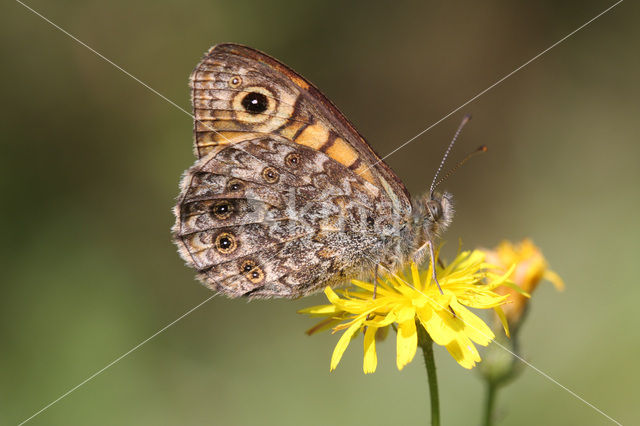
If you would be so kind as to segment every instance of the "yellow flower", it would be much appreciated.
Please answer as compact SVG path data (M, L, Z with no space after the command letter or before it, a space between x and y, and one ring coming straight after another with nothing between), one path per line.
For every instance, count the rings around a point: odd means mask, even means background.
M531 294L543 278L549 281L560 291L564 289L564 284L561 278L554 272L548 269L548 265L540 250L528 238L515 245L508 241L503 241L493 250L483 250L486 254L488 262L497 266L494 272L503 273L514 264L518 265L508 278L519 286L525 293ZM509 303L505 305L503 309L509 323L513 327L517 326L521 319L528 301L528 297L508 287L497 289L498 293L510 296Z
M352 280L353 288L334 291L329 286L324 291L331 304L311 307L298 312L317 317L325 317L309 334L333 326L333 331L344 331L337 344L332 355L330 369L336 368L349 343L358 331L364 330L364 356L363 369L365 373L373 373L377 368L376 335L392 325L397 328L397 366L400 370L414 358L418 343L417 327L423 327L435 343L446 347L448 351L462 367L469 369L481 360L474 343L486 346L495 336L489 327L477 316L467 308L487 309L492 307L500 317L505 318L500 307L509 297L493 291L500 286L511 284L506 281L513 268L500 276L488 270L493 267L485 262L485 253L477 250L472 252L461 252L448 267L436 269L442 294L433 280L431 268L420 270L412 263L405 273L381 275L377 288L376 299L373 298L373 283Z

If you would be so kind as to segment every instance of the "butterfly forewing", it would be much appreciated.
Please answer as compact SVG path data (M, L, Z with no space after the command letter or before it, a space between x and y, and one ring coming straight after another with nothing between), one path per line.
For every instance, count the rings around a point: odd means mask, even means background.
M403 184L388 166L383 162L344 116L316 87L289 68L265 54L250 48L234 44L220 44L211 49L192 73L190 81L194 108L196 150L199 157L204 156L217 144L229 144L253 138L258 134L280 135L292 141L321 151L373 184L385 188L386 195L396 204L399 211L406 212L410 210L409 194Z

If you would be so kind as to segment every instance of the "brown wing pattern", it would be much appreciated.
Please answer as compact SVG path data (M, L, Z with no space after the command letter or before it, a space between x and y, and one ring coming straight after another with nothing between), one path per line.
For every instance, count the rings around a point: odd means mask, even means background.
M281 63L265 54L250 48L234 44L221 44L212 48L194 70L190 79L195 122L194 130L197 156L201 158L220 145L229 145L267 135L278 135L296 143L322 152L380 189L399 215L404 216L411 212L410 196L403 184L392 171L376 154L351 124L325 96L309 82Z
M384 239L385 221L391 213L389 203L378 203L372 192L372 185L323 153L276 136L265 136L255 139L214 147L186 173L181 185L182 192L175 210L177 220L173 230L181 256L198 271L199 278L210 288L232 297L297 297L314 292L326 285L336 285L349 278L360 275L383 250L388 241Z

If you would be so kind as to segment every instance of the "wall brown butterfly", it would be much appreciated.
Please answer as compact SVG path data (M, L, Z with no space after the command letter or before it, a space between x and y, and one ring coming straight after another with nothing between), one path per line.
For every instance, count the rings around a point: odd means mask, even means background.
M198 278L211 289L231 297L300 297L330 286L340 285L353 278L371 274L380 265L395 271L410 260L421 261L429 252L433 261L433 242L449 224L453 216L452 197L449 193L438 194L432 189L424 196L413 200L401 181L330 101L312 84L280 62L256 50L236 44L221 44L212 48L194 70L190 79L193 105L196 163L184 173L175 213L174 238L183 259L198 272Z

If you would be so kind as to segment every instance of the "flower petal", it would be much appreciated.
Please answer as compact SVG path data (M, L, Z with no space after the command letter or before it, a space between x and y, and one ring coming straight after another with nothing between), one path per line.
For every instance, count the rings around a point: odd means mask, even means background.
M484 321L463 306L452 300L451 306L463 327L461 330L468 338L481 345L485 346L495 338L494 334Z
M340 310L336 306L331 304L332 305L319 305L306 308L298 310L297 313L310 315L311 316L325 316L337 313Z
M369 325L380 328L385 327L395 322L397 318L397 314L395 312L391 312L385 316L378 315L374 318L366 321L366 325Z
M399 324L397 334L397 355L396 360L398 369L402 370L404 366L411 362L415 355L417 348L417 334L415 320L412 316L412 318Z
M341 359L352 337L355 333L362 325L364 318L354 322L343 334L336 345L332 355L330 367L330 371L335 370Z
M398 313L396 321L399 323L403 323L412 320L414 320L415 316L415 308L412 306L403 306L398 309Z
M374 373L377 367L376 340L376 333L378 328L369 326L366 330L364 337L364 351L363 370L365 374Z
M503 310L500 306L494 308L494 311L499 319L502 325L504 330L507 337L510 337L510 333L507 319L505 314Z
M420 277L418 269L416 264L412 262L411 267L412 278L415 288L416 286L419 290L422 286L420 284Z
M470 369L474 367L481 359L477 351L471 342L467 338L468 343L467 345L463 338L462 341L458 340L453 340L445 347L452 356L463 368Z
M446 326L439 312L434 311L431 307L427 307L426 309L420 310L418 316L423 326L435 343L445 347L453 338L451 331Z
M558 291L563 291L565 287L564 282L560 277L560 276L553 271L549 270L546 270L543 276L546 280L550 281Z
M327 330L332 328L340 323L345 318L339 317L328 317L309 329L305 332L307 335L311 335L321 331Z

